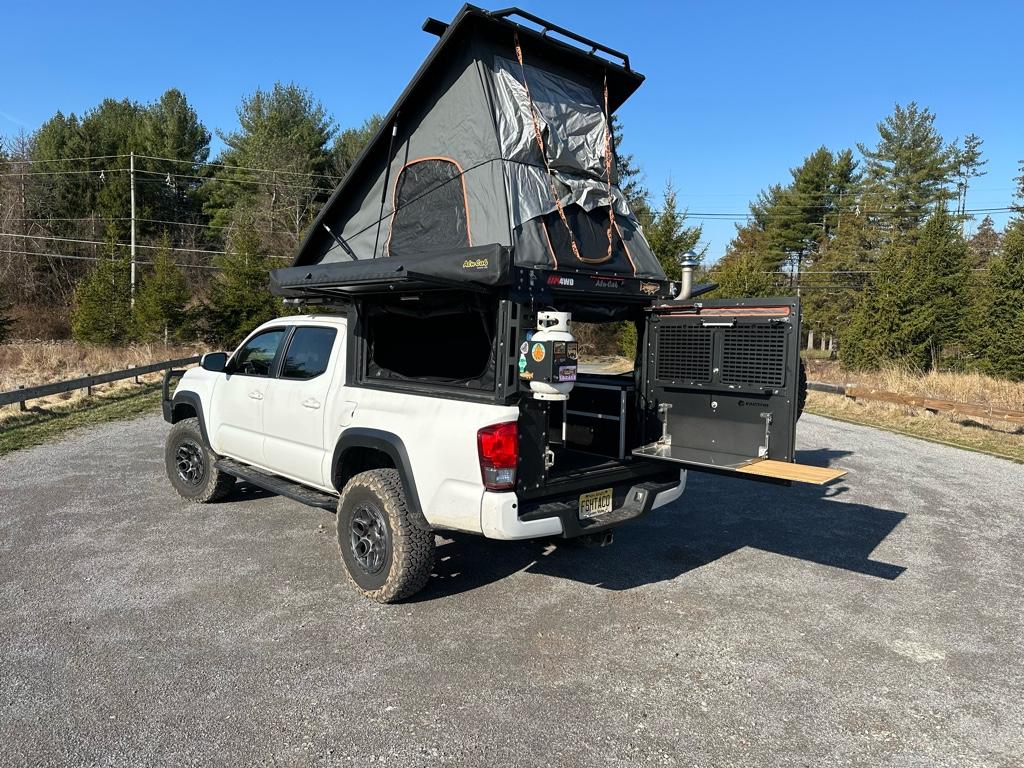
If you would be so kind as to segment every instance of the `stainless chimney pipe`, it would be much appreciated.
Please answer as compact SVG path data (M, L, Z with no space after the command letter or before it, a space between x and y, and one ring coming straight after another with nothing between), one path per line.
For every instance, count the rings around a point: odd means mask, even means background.
M680 255L681 277L681 285L680 292L677 298L686 300L691 297L693 286L693 273L695 269L699 264L693 252L687 252Z

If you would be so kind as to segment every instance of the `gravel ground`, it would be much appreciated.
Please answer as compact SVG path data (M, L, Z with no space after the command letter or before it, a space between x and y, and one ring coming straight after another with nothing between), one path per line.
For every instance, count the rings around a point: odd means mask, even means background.
M0 459L0 759L3 765L117 765L818 766L1020 766L1024 750L1024 570L1020 553L1024 468L993 458L810 416L801 421L802 461L847 467L850 477L829 489L791 488L693 474L682 500L618 531L613 547L583 550L550 542L500 543L467 536L439 540L437 576L415 602L385 607L359 599L342 580L330 514L240 486L224 504L191 507L174 496L163 474L162 443L167 427L158 417L115 423Z

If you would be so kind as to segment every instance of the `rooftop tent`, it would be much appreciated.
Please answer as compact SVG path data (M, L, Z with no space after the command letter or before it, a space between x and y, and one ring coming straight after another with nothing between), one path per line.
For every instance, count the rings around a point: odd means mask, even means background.
M479 246L494 247L517 267L661 280L666 278L611 172L614 165L608 117L644 80L629 68L628 57L515 9L491 13L466 4L448 26L430 19L424 28L440 33L440 40L317 218L290 269L276 271L275 289L330 280L319 273L331 272L337 281L354 268L364 275L369 259L385 259L401 273L405 262L419 261L421 273L429 272L422 257L444 254L454 263L478 263ZM543 32L511 21L510 16L520 16L544 27ZM589 51L555 38L551 33L588 46Z

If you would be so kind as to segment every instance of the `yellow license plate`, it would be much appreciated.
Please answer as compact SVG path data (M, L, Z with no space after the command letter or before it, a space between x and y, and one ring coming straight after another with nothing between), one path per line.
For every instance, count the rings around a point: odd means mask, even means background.
M579 505L578 516L581 518L590 518L613 511L613 490L610 488L582 494L579 498Z

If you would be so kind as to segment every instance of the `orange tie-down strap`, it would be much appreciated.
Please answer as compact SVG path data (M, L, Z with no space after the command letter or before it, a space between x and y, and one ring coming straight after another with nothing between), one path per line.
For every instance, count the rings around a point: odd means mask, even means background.
M825 485L846 475L846 470L805 465L768 459L763 459L738 468L735 472L819 485Z

